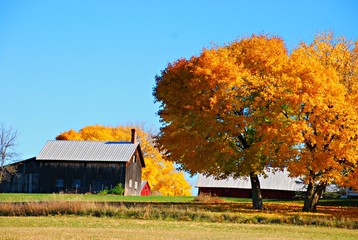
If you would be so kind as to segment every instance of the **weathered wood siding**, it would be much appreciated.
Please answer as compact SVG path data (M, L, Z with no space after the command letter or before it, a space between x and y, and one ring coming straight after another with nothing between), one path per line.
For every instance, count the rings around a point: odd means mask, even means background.
M141 184L142 166L138 149L135 152L135 153L127 163L126 165L127 171L126 169L125 189L125 196L140 196L141 190Z
M51 193L55 192L76 193L84 193L89 192L96 193L106 188L110 189L120 183L125 186L126 163L102 162L82 162L60 161L37 161L33 158L22 162L18 167L18 171L16 175L12 177L11 182L4 182L0 184L0 192L7 192L42 193Z
M106 188L110 189L120 183L124 186L125 174L125 163L99 162L79 162L61 161L57 162L51 161L40 161L39 185L40 187L39 192L61 192L84 193L89 192L96 193Z
M38 162L36 162L35 158L31 158L15 164L17 169L17 173L11 177L10 181L4 181L0 183L0 192L23 193L21 192L28 193L35 193L39 191L38 186L39 176L38 172L39 166Z

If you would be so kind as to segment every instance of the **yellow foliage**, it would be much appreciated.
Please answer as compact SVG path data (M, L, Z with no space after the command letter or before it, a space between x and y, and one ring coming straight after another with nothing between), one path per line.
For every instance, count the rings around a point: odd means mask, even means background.
M300 124L290 134L300 135L302 147L298 149L299 160L287 163L293 175L305 175L308 182L320 182L325 183L338 182L347 186L355 183L348 180L357 166L358 125L357 78L358 74L357 63L357 53L353 51L352 44L343 38L334 38L333 34L329 33L317 36L311 45L301 44L291 55L291 74L296 76L297 85L292 85L291 91L299 100L299 106L293 113L294 119L293 124Z
M261 172L271 160L263 153L269 141L262 141L265 134L268 139L271 135L262 133L275 130L261 124L257 124L256 119L262 119L264 114L271 114L269 110L264 108L271 102L278 99L278 92L284 90L281 80L286 77L284 70L288 64L288 55L281 38L262 36L254 36L233 43L229 46L210 49L204 49L200 56L189 59L181 59L168 66L157 79L154 95L162 105L159 114L164 124L158 139L158 144L165 153L165 156L181 164L183 168L193 173L200 172L214 175L221 177L232 174L239 175L248 175L253 172Z
M301 43L289 56L282 39L268 36L253 36L236 41L227 46L204 49L200 55L187 59L181 59L171 64L157 77L153 94L161 106L159 113L163 124L157 142L166 157L174 160L192 173L200 172L221 177L229 175L247 175L252 172L259 172L267 166L283 168L287 167L293 176L304 176L307 182L314 183L318 182L325 183L336 182L353 185L352 176L357 175L358 133L358 41L353 44L343 38L335 38L331 33L316 36L312 44Z
M176 171L173 163L164 160L158 149L153 146L153 142L151 134L147 133L141 127L135 126L136 127L129 126L109 127L98 125L90 126L85 127L79 131L71 130L62 133L55 138L58 140L82 140L105 141L130 141L132 128L136 128L138 137L145 160L146 167L142 171L142 179L147 180L150 185L152 192L167 196L186 196L191 195L191 185L185 180L184 173Z

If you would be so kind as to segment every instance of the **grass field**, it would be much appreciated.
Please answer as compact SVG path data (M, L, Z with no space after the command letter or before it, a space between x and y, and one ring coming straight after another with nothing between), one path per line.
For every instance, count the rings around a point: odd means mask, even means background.
M23 193L16 194L0 193L0 202L37 202L60 201L68 201L75 202L73 201L82 202L121 202L125 201L130 202L189 202L194 200L196 198L193 196L177 196L173 197L167 196L126 196L110 195L88 194L21 194Z
M193 202L196 197L194 196L173 196L175 197L167 196L127 196L109 195L87 194L25 194L21 193L17 194L10 193L0 193L0 202L39 202L60 201L83 202L162 202L185 203ZM358 199L321 199L318 205L325 206L347 206L358 207ZM269 203L286 204L288 203L303 204L303 200L294 200L290 201L280 200L282 201L263 199L264 203ZM251 199L247 198L221 198L226 202L251 203Z
M193 197L166 197L160 196L138 197L129 197L106 195L44 194L0 194L0 239L105 239L198 239L202 240L209 239L293 239L297 240L310 239L358 239L358 214L357 199L322 200L317 212L308 213L302 212L302 201L284 201L264 200L265 210L252 210L251 199L243 199L217 198L202 196L197 198Z
M158 240L163 239L198 239L202 240L211 239L243 239L247 240L256 239L290 239L294 240L315 239L323 239L327 240L334 239L340 240L349 239L358 239L358 231L345 229L307 226L271 225L247 224L219 223L176 221L148 220L119 219L113 218L79 217L77 216L52 216L48 217L0 217L0 239L50 239L124 239L133 240L154 239Z
M302 203L295 201L281 201L277 202L273 201L265 202L265 210L253 210L250 202L246 200L242 202L225 201L225 199L206 197L200 197L195 200L189 197L124 197L91 195L91 198L84 200L87 195L50 195L23 195L1 195L2 199L0 202L0 216L32 216L45 217L65 215L104 217L152 220L210 222L226 223L265 224L281 224L321 226L354 229L358 229L358 208L353 206L319 206L318 211L309 213L301 211L302 207ZM115 197L117 201L110 200Z

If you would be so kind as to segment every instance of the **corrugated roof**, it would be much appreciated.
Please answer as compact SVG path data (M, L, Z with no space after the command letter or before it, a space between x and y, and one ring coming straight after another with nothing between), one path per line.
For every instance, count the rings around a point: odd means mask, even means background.
M116 142L86 141L76 141L58 140L53 141L48 141L39 154L36 158L36 160L45 160L78 161L104 161L123 162L127 162L131 157L134 153L139 144L140 143Z
M265 179L261 174L259 177L261 189L281 190L292 191L301 191L305 190L303 182L300 178L293 178L289 177L289 172L286 170L280 171L273 173L272 171L266 172L267 176ZM224 188L232 188L251 189L251 185L249 177L245 178L241 177L236 179L229 177L223 180L217 180L212 176L207 177L201 174L199 174L196 184L196 187Z

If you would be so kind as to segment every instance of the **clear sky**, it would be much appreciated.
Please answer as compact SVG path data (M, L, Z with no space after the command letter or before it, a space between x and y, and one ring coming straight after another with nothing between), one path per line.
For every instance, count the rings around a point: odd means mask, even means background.
M159 129L158 105L153 102L152 92L155 82L154 77L165 68L168 63L180 58L199 54L204 47L227 44L241 37L262 33L280 36L284 39L289 50L293 48L301 41L311 42L315 34L325 31L332 31L337 35L353 40L358 38L358 0L302 0L298 1L260 0L245 1L237 0L191 0L163 1L79 0L0 0L0 123L19 129L18 150L24 159L36 156L47 141L55 138L59 133L72 129L79 130L84 126L97 124L114 126L132 124L144 124L148 128Z

